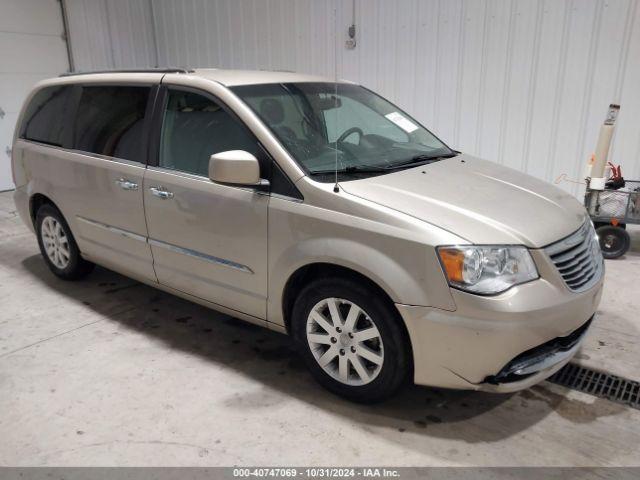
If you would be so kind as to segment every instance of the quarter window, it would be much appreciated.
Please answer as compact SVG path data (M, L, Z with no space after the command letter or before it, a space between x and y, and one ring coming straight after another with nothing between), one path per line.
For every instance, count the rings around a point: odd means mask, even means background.
M57 86L53 87L45 87L37 92L29 104L25 113L24 120L21 130L21 137L25 139L62 147L63 146L68 109L70 104L69 100L72 88L68 86Z
M74 149L112 157L143 162L143 128L146 107L150 91L150 87L124 86L84 86L76 117L74 137Z
M244 150L258 156L258 146L252 135L216 102L200 94L178 90L169 90L163 122L159 158L159 166L208 177L208 164L211 155L230 150Z

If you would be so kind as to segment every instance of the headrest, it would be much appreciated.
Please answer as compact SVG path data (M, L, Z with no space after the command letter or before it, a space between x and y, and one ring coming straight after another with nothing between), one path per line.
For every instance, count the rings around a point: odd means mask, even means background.
M284 119L284 109L281 101L277 99L271 98L266 98L261 101L260 106L260 113L269 123L273 125L281 123Z

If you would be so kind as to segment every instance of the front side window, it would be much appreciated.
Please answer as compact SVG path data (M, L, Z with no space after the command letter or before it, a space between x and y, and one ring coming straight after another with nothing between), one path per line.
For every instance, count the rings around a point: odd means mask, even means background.
M169 90L162 126L159 160L159 166L207 177L210 155L231 150L243 150L258 156L258 144L249 132L218 104L208 97L193 92L178 90Z
M25 112L24 119L21 129L21 137L25 139L62 147L67 125L68 111L71 102L69 100L71 95L72 87L68 86L54 86L52 87L46 87L38 91L31 100Z
M304 169L319 180L331 180L331 173L336 169L343 174L387 173L401 166L430 161L456 155L453 151L411 117L383 98L360 86L348 84L320 83L286 83L279 84L250 85L234 87L233 91L257 114Z
M143 127L146 107L150 91L150 87L126 86L84 86L77 112L74 134L74 149L121 159L143 162Z

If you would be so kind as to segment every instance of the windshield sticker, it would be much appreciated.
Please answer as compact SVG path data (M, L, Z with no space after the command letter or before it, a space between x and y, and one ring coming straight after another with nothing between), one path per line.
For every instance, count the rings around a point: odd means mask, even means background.
M406 118L398 112L393 112L385 115L386 118L408 133L410 133L418 129L418 126L413 123Z

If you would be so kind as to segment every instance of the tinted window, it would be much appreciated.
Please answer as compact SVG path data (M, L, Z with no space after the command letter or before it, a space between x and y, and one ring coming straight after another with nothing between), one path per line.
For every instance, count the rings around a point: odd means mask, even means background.
M74 149L112 157L143 162L143 127L145 111L150 89L147 87L87 86L83 89L76 117L74 137Z
M72 87L66 86L58 86L56 87L47 87L40 90L36 93L26 109L24 120L21 130L21 136L26 139L58 146L62 146L66 128L67 111L70 103L69 100Z
M302 200L304 199L301 193L275 162L273 161L271 171L271 182L270 189L271 193L275 193L281 195Z
M173 169L208 177L208 163L211 155L230 150L244 150L258 156L258 145L250 133L219 105L207 97L195 93L176 90L169 90L163 122L160 148L159 163L161 167Z

